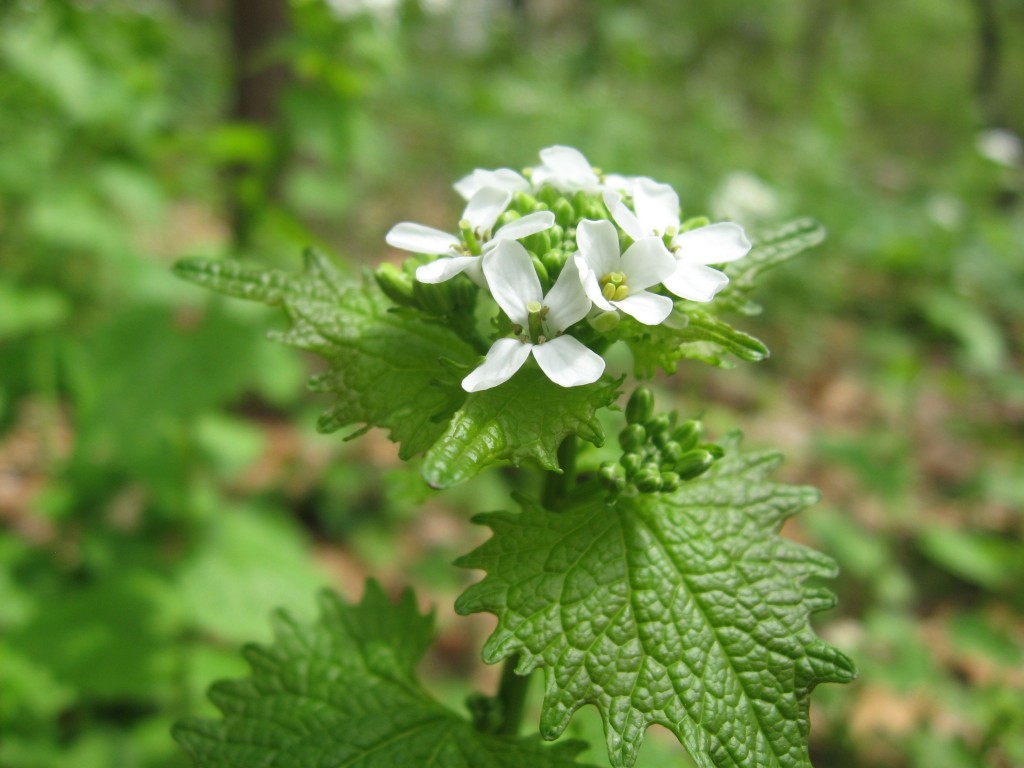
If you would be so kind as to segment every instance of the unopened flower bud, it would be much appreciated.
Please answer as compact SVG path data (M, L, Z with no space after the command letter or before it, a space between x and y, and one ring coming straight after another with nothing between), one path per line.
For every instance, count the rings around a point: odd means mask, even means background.
M531 256L530 259L533 263L533 268L537 271L537 275L540 279L540 285L545 294L551 289L551 279L548 275L548 268L544 266L544 262L539 259L535 256Z
M416 305L413 293L413 279L407 272L390 263L385 263L380 265L374 273L374 278L385 295L397 304L401 306L411 307Z
M620 491L625 487L626 481L626 472L622 466L611 462L606 462L600 466L599 475L603 483L611 490Z
M557 224L565 229L574 226L576 222L576 212L571 203L563 197L559 197L554 203L552 207L552 211L555 215Z
M615 310L610 310L598 314L588 318L588 322L594 329L600 333L607 333L617 327L620 321L619 313Z
M685 480L689 480L697 477L705 472L710 468L714 461L714 456L706 450L700 449L695 449L683 455L680 459L676 466L676 471L680 477Z
M672 433L672 440L677 443L683 451L687 451L695 447L699 442L703 429L702 423L698 420L688 420L675 428Z
M566 262L567 254L563 251L559 249L552 249L542 254L541 260L545 267L550 279L558 275Z
M625 413L627 422L631 424L639 424L647 421L653 416L654 396L651 390L646 387L640 386L632 393L626 406Z
M417 281L413 285L413 297L416 306L429 314L438 315L444 315L452 313L455 307L449 283L430 284Z
M643 493L654 493L660 491L663 485L663 480L660 472L656 470L651 470L644 468L637 473L633 481L639 491Z
M674 466L685 452L677 442L669 439L661 448L661 455L664 462L668 462Z
M640 423L632 423L620 432L619 437L619 442L624 451L635 451L641 448L645 444L647 436L645 428Z
M660 434L667 435L672 425L671 417L667 414L661 414L649 421L648 430L651 434L655 436Z
M662 485L661 491L668 492L677 490L681 482L681 478L676 472L670 471L664 471L661 473Z
M639 454L631 452L626 452L620 458L619 463L624 469L627 477L630 477L638 471L642 463L642 459Z

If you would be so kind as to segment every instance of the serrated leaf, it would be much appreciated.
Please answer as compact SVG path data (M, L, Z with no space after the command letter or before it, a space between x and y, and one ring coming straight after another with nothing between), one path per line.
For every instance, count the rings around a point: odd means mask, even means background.
M674 732L701 768L736 766L808 767L808 694L817 683L850 681L855 673L851 660L813 634L808 614L830 607L834 598L827 590L803 584L810 577L834 576L835 564L827 557L777 536L783 520L818 498L814 489L773 484L767 477L780 461L776 454L740 454L736 437L726 443L726 455L711 471L672 494L623 497L612 506L597 494L555 514L528 502L520 514L494 513L477 518L492 528L495 536L457 564L487 571L486 577L462 595L455 606L461 614L484 611L498 615L498 626L482 652L488 664L521 653L520 674L544 667L546 687L540 732L548 739L560 735L579 706L595 704L603 717L608 750L613 766L633 766L646 728L656 722Z
M675 372L679 360L684 358L697 359L712 365L727 367L731 364L723 357L730 354L745 361L759 361L769 357L769 349L759 340L735 328L727 322L696 309L678 310L659 326L644 326L630 322L623 322L620 334L633 353L637 376L649 378L660 368L671 374Z
M272 334L276 340L314 352L328 360L329 370L310 381L313 390L334 393L336 402L320 419L318 428L327 433L353 424L386 428L392 440L401 444L400 456L407 459L428 449L444 431L447 420L465 396L456 377L447 375L439 360L448 359L468 367L479 357L474 349L449 329L394 310L388 299L372 283L364 286L347 281L327 260L311 251L306 253L306 273L298 276L276 270L258 271L230 262L184 261L175 268L186 279L232 296L283 306L293 324L287 332Z
M476 730L469 722L440 705L425 692L416 679L415 668L433 638L433 616L419 614L413 594L407 591L396 605L390 603L379 585L370 581L361 603L352 606L327 591L320 596L321 617L314 626L302 626L283 613L276 616L274 645L248 647L245 654L253 670L249 679L218 683L211 689L210 698L223 714L219 720L193 718L178 723L173 732L177 740L202 768L235 768L239 766L274 766L278 768L433 766L440 768L566 768L579 765L572 759L581 746L575 741L547 749L536 739L491 735Z
M725 265L724 270L731 282L715 297L714 304L717 310L732 310L747 314L756 314L760 308L746 299L745 294L753 290L760 274L782 264L808 249L819 244L825 239L826 231L821 224L811 218L803 218L788 223L772 231L755 237L751 251L743 258Z
M557 450L568 435L576 435L598 446L603 445L604 433L596 414L597 410L611 404L617 396L618 381L601 381L585 386L564 388L550 381L538 368L525 367L506 383L494 388L471 394L452 419L441 439L427 452L422 472L428 483L437 488L445 488L464 482L495 461L507 460L517 465L530 458L546 470L559 471Z

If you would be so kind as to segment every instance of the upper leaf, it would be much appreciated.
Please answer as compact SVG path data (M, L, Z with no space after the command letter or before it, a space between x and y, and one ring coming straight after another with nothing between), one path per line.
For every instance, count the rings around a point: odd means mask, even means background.
M445 430L447 421L465 395L455 377L445 377L441 359L449 359L467 367L478 357L474 349L448 328L393 310L390 301L373 285L360 286L347 280L323 257L310 250L306 255L306 274L299 276L275 270L250 270L231 262L191 260L177 264L176 271L185 278L227 294L283 307L293 322L288 331L274 335L286 343L315 352L329 361L329 370L311 381L314 390L334 392L336 400L332 408L320 418L319 428L326 432L357 423L389 429L391 439L401 444L400 455L406 459L429 448Z
M772 231L756 237L751 251L743 258L725 265L724 270L731 282L716 296L714 303L716 310L732 310L747 314L756 314L761 308L744 296L755 287L758 277L764 272L782 264L823 241L827 232L821 224L811 218L803 218L788 223Z
M174 736L202 768L235 768L239 766L274 766L278 768L433 766L440 768L520 768L524 765L551 768L574 766L579 742L546 749L535 739L494 736L476 730L469 722L434 701L417 682L414 670L433 637L433 618L418 613L413 595L407 591L396 606L391 604L377 583L370 581L361 603L352 607L326 591L321 597L321 617L316 625L305 628L283 613L275 617L275 643L271 646L250 646L245 653L254 673L249 679L216 684L209 696L224 716L219 720L192 718L174 727Z
M465 481L493 462L505 459L516 465L529 458L535 460L543 469L559 471L557 451L564 438L574 434L596 445L603 445L604 435L595 411L614 402L619 382L603 380L587 386L564 388L550 381L537 367L525 367L502 386L471 394L455 415L441 439L426 453L423 475L433 487L449 487Z
M766 478L780 460L775 454L740 454L736 437L726 444L726 456L705 475L672 493L621 497L614 505L595 495L555 514L528 502L520 514L494 513L478 518L492 528L495 536L457 564L488 571L484 580L468 589L456 603L459 613L486 611L498 615L498 626L483 650L488 664L521 653L520 674L543 666L547 684L540 732L548 739L559 736L578 707L595 703L604 718L608 752L614 766L632 766L647 726L657 722L674 732L702 768L730 766L808 767L808 694L818 682L847 682L855 675L852 661L812 633L809 614L832 606L834 597L825 589L803 585L807 578L835 575L831 559L776 535L783 520L818 498L814 489L773 484Z

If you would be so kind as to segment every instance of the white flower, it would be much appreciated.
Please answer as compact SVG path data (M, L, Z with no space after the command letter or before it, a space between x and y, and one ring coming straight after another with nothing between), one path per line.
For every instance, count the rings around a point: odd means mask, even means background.
M601 181L583 154L572 147L557 145L540 151L542 164L534 169L531 176L531 181L535 189L547 184L564 193L586 192L595 193L602 189Z
M444 257L419 267L416 272L416 279L425 283L441 283L463 272L480 285L484 283L479 254L466 254L461 238L438 229L410 222L404 222L394 226L386 235L386 242L393 247L417 253L437 255ZM512 195L508 191L491 188L481 188L470 199L461 217L482 245L481 253L485 253L502 241L516 240L550 228L555 222L554 214L546 211L532 213L510 222L492 233L491 228L507 207Z
M514 170L503 168L494 170L477 169L454 184L454 188L464 199L469 200L482 189L491 188L512 193L519 192L527 192L531 189L530 182Z
M626 176L615 174L606 174L603 180L603 189L619 193L624 196L629 197L633 197L638 184L656 184L658 183L648 177L636 176Z
M530 256L522 245L514 241L504 240L483 257L483 269L493 297L515 326L518 337L498 339L490 348L483 363L463 379L462 386L468 393L495 387L510 379L532 354L547 377L562 387L582 386L598 380L605 369L605 360L576 339L562 333L570 326L584 317L590 309L591 301L583 291L574 263L568 261L551 289L545 296Z
M667 290L683 298L700 302L710 302L717 292L728 283L727 275L707 265L730 262L741 258L749 252L751 245L741 226L731 222L716 223L679 233L680 206L677 194L669 185L642 181L635 185L633 197L635 212L630 211L615 192L605 192L605 202L617 224L632 238L638 242L643 238L657 237L676 260L676 267L673 273L662 281Z
M664 281L676 270L676 263L662 241L655 237L640 238L623 253L620 252L617 230L612 222L584 220L577 227L577 242L579 250L575 259L585 291L595 305L604 310L618 309L647 325L657 325L664 321L673 310L673 302L670 298L652 293L644 289Z

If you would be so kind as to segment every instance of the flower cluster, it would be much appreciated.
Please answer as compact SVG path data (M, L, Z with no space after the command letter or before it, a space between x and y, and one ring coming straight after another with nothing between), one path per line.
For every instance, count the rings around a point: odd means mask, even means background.
M673 295L695 302L708 302L729 282L725 274L711 266L743 258L751 246L740 226L727 222L711 224L705 219L681 220L679 197L671 187L644 177L601 175L577 149L556 145L540 151L541 165L520 173L509 169L477 170L455 183L455 189L467 202L456 234L405 221L392 228L385 239L391 246L427 257L414 266L414 282L431 286L467 278L492 297L501 311L484 361L463 380L462 387L470 392L496 387L511 378L532 355L546 376L562 387L590 384L602 375L606 363L598 352L623 314L646 326L661 325L674 311ZM416 292L388 284L377 274L388 295L411 296ZM460 323L476 323L471 311L458 318ZM398 272L393 268L385 273L390 280Z

